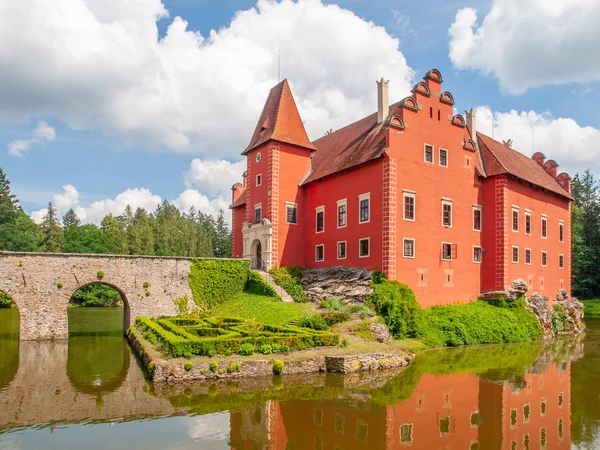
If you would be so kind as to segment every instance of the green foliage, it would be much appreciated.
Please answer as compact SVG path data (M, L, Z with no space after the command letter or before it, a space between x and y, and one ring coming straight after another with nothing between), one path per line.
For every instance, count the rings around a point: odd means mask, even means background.
M248 279L249 267L249 262L245 260L194 260L191 265L189 279L189 283L195 303L202 309L209 309L220 304L229 299L242 292Z
M147 367L147 371L150 376L152 376L154 373L155 365L155 361L150 361Z
M380 284L384 282L387 279L384 273L378 270L376 270L372 272L372 283L375 284Z
M151 295L151 292L148 290L145 291L145 296L148 297Z
M231 374L233 373L240 372L241 368L240 364L238 363L230 363L226 369L227 373Z
M182 297L177 297L173 300L177 311L178 316L179 315L186 315L190 313L189 304L189 298L187 294L187 293Z
M193 363L188 361L184 364L184 368L186 371L190 371L193 367Z
M303 303L308 302L308 298L304 292L301 284L302 274L302 270L296 266L291 266L287 267L275 268L270 271L276 284L280 286L292 297L295 302Z
M281 360L276 360L273 364L273 374L276 375L281 375L283 374L284 364Z
M322 301L319 306L326 309L333 311L341 310L344 306L344 303L339 298L335 297L331 297L326 300Z
M339 312L327 312L321 314L325 320L328 326L332 326L338 323L344 322L350 320L350 314L346 311L341 311Z
M483 301L477 301L472 303L433 307L421 311L417 335L432 346L450 346L492 343L503 343L528 341L537 339L542 336L541 326L533 314L527 310L523 301L514 302L514 306L508 307L498 307Z
M266 282L258 272L251 270L248 275L248 278L245 285L244 291L248 293L258 295L276 298L280 298L276 291L271 285Z
M319 314L315 315L301 318L297 323L298 326L312 329L317 330L323 330L328 329L329 325L323 316Z
M97 273L97 278L102 279L105 275L105 274L104 270L98 270Z
M218 364L215 362L211 362L209 365L209 369L212 373L216 373L218 369Z
M331 333L311 330L304 328L288 326L263 325L236 318L206 318L202 319L186 318L171 318L151 319L139 316L136 320L136 325L149 341L156 340L162 353L167 357L179 357L189 353L196 355L206 355L221 354L225 355L242 352L245 344L250 344L255 348L274 343L300 349L304 349L319 346L331 346L339 344L339 335Z
M273 345L269 344L264 344L259 347L258 352L265 355L270 354L274 352L273 347Z
M64 286L63 282L59 281L58 280L57 284L56 284L58 289L60 289Z
M397 339L412 338L416 336L419 316L421 310L419 305L416 300L415 295L411 288L396 281L382 280L379 284L373 283L371 285L374 290L373 294L367 298L367 303L373 306L378 314L383 318L393 337Z
M144 289L148 289L150 286L150 282L148 281L144 281L143 286Z
M349 341L347 339L343 339L340 344L342 348L343 347L348 347L349 345Z
M108 237L98 226L91 224L77 225L65 226L63 232L64 236L61 251L65 253L85 253L100 254L107 253L109 246Z
M0 308L8 308L12 307L13 303L13 300L11 296L2 291L0 291Z
M118 291L105 284L98 283L85 286L75 291L70 300L71 303L77 306L90 307L116 307L122 305L122 298Z
M237 353L244 356L249 356L255 353L255 349L254 345L247 343L241 345Z
M41 243L40 244L42 251L49 252L58 252L61 250L63 239L63 231L57 216L57 210L53 206L51 201L48 205L48 210L41 223L40 228Z
M551 318L553 329L555 333L558 333L564 331L568 322L568 314L566 310L560 305L555 303L553 306L553 312Z
M588 300L581 300L581 301L584 305L584 313L585 317L596 316L600 316L600 300L596 299L592 299Z

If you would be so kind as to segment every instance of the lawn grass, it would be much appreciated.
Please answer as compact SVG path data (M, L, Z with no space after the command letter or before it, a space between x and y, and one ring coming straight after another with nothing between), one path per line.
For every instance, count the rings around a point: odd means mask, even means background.
M581 300L581 301L584 305L584 315L587 316L600 316L600 299L591 299L587 300Z
M222 316L237 317L252 320L256 320L262 323L276 325L285 325L312 313L312 309L309 304L291 303L287 303L275 298L246 293L241 293L226 301L221 304L214 307L209 311L211 316Z

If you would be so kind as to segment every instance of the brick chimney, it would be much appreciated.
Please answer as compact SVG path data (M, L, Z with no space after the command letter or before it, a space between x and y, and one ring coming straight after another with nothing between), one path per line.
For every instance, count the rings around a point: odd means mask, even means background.
M385 81L383 76L380 81L377 81L377 88L378 108L377 123L382 123L386 119L389 114L389 94L388 92L389 80Z
M471 135L472 139L476 139L476 112L473 107L468 111L465 110L466 125Z
M567 173L563 172L556 176L557 183L558 182L567 192L571 193L571 179L570 177Z
M247 171L244 171L242 177L243 181L242 182L244 188L247 187Z
M554 178L556 178L558 165L554 160L547 160L543 165L542 167L546 170L546 172Z
M532 159L542 166L542 167L544 166L545 158L546 158L544 154L540 152L537 152L532 155Z

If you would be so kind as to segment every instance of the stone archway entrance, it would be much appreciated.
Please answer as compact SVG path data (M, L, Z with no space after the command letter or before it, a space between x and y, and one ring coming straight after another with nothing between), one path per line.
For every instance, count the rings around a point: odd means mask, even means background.
M262 245L259 239L255 239L252 244L252 252L251 269L264 269L263 265L262 254Z
M243 238L244 258L250 260L252 269L259 269L267 271L271 268L272 256L271 244L272 226L268 219L263 219L261 223L255 224L244 223L242 228Z

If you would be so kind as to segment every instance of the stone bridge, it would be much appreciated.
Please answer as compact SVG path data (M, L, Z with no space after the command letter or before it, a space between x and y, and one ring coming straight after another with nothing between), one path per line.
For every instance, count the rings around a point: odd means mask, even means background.
M124 329L128 328L138 316L176 315L174 300L187 294L193 303L188 281L192 258L118 255L91 255L76 254L0 252L0 289L12 297L20 312L20 340L66 339L68 335L67 305L73 293L83 286L100 283L111 286L121 294L124 304Z

